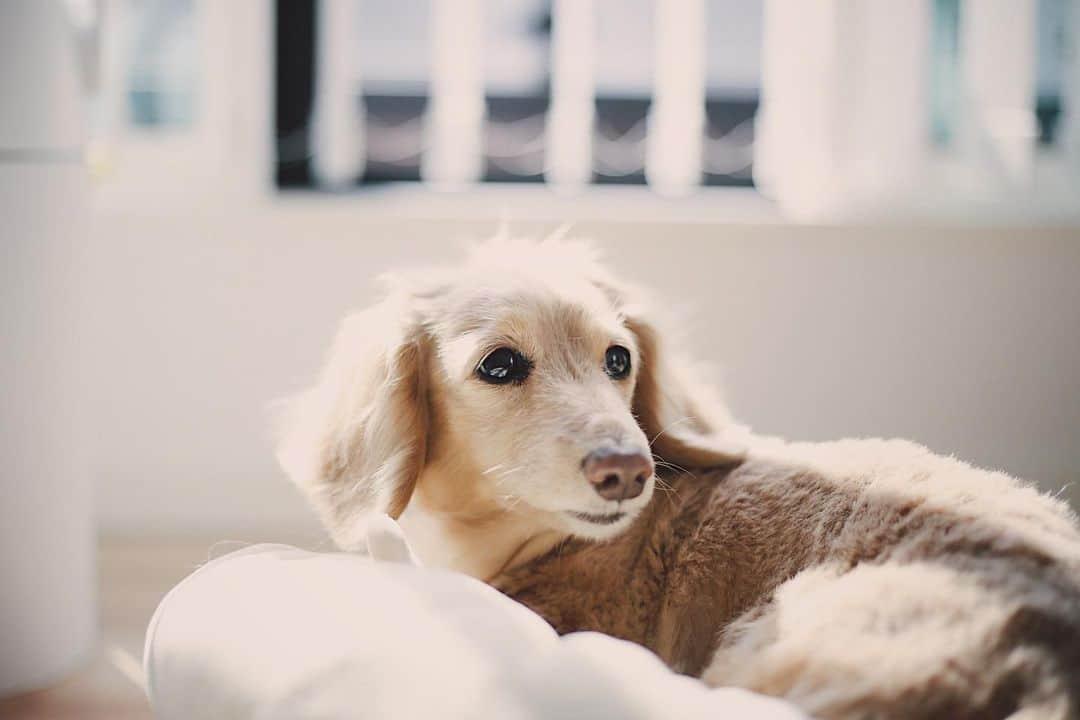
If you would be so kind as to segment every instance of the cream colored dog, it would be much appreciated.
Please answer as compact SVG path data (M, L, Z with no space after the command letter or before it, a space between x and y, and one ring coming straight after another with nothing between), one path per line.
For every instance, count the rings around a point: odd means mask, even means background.
M294 481L307 491L339 546L352 549L361 541L365 519L382 511L400 519L422 562L479 576L540 613L561 632L592 628L647 645L679 671L788 698L821 717L1077 717L1080 705L1080 533L1068 508L1000 474L984 473L899 441L798 445L753 436L734 424L695 372L671 355L637 294L612 279L583 246L554 241L541 243L496 242L479 247L463 268L393 281L384 303L346 319L319 383L290 404L279 459Z

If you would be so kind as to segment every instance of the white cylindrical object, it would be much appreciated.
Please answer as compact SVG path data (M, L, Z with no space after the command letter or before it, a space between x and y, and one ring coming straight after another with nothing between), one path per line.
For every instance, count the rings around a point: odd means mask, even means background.
M359 0L320 0L316 10L318 19L316 73L312 120L313 166L319 182L330 187L349 187L358 180L364 170L364 120L357 57L358 10Z
M966 91L959 148L965 158L991 185L1013 187L1028 185L1032 179L1034 150L1038 132L1035 114L1036 74L1037 0L966 0L961 8L961 64Z
M594 0L555 0L553 5L551 103L547 118L546 169L545 174L548 183L558 188L579 189L589 183L593 174L592 142L595 108L594 85Z
M82 394L79 334L81 257L86 223L87 178L82 157L82 104L71 34L61 1L11 0L4 5L0 31L0 179L0 217L4 217L4 239L0 246L0 379L4 399L0 406L0 691L0 695L37 688L57 680L90 656L96 637L95 539L91 518L92 502L79 409Z
M656 0L656 7L653 100L649 113L645 171L648 183L659 192L666 194L681 194L691 191L701 183L703 139L705 127L705 6L703 0Z
M426 130L426 146L422 161L422 178L438 187L459 187L479 180L484 173L483 135L485 112L484 82L482 61L483 15L480 0L431 0L431 34L432 60L430 74L431 86Z
M754 121L754 136L752 174L755 187L765 197L776 199L783 166L780 146L783 140L782 125L772 111L773 104L784 105L784 87L788 66L778 46L784 41L786 9L780 0L766 0L762 8L761 73L758 107Z

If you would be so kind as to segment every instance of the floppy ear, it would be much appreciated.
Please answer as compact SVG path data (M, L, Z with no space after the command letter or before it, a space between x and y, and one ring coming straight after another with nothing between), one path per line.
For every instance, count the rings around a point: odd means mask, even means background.
M665 346L656 324L649 318L641 290L616 281L586 249L589 277L621 316L625 325L635 335L639 353L637 380L632 401L632 411L650 443L653 455L660 460L686 470L722 467L740 463L745 458L745 449L738 443L728 439L726 435L744 433L745 428L738 427L713 389L699 380L682 359Z
M625 308L625 323L637 339L640 358L638 376L632 403L635 416L651 444L653 454L661 460L687 470L729 466L741 462L744 456L744 448L724 438L725 432L734 425L723 404L709 386L695 380L690 370L664 346L657 328L633 308Z
M364 518L370 513L385 513L397 519L408 504L425 459L428 417L427 386L428 340L419 316L409 308L409 299L399 294L368 310L351 315L342 324L319 382L286 405L284 433L277 454L280 464L295 484L307 492L338 545L348 548L363 542Z

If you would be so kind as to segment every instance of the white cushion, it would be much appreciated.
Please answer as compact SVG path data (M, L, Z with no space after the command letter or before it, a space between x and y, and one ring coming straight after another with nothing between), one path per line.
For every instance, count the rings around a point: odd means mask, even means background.
M710 689L694 679L672 673L650 652L634 644L587 631L559 637L539 616L481 582L462 575L416 567L394 523L388 521L372 533L371 553L398 561L388 562L354 554L308 552L282 545L258 545L215 559L184 580L164 598L148 628L145 657L148 694L158 719L255 718L262 720L302 720L306 718L637 718L756 718L790 720L804 717L787 704L737 689Z

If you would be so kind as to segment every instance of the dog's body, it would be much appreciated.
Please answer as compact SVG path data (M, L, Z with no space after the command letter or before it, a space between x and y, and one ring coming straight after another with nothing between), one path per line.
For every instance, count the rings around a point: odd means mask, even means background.
M479 576L537 611L560 631L599 630L649 646L672 667L719 685L737 685L788 698L821 717L1080 717L1080 533L1067 507L1001 475L978 471L904 443L877 442L795 445L754 437L730 421L722 407L663 346L658 331L631 292L613 280L585 253L562 244L490 244L460 272L430 276L392 293L387 303L347 320L320 383L294 403L280 459L295 481L308 491L339 545L352 547L371 511L399 517L423 561Z
M654 499L645 516L621 537L601 544L573 540L497 579L495 585L548 619L558 631L597 630L645 645L677 670L702 677L712 685L734 685L784 697L820 718L933 718L1076 717L1080 712L1080 541L1068 513L1005 476L985 473L903 442L859 441L791 446L751 441L751 458L733 470L671 477L672 490Z

